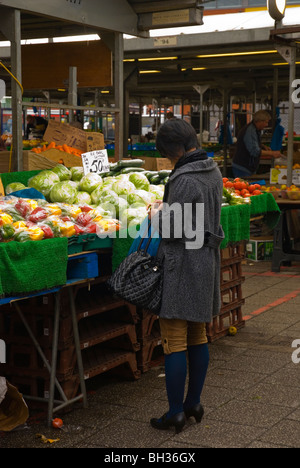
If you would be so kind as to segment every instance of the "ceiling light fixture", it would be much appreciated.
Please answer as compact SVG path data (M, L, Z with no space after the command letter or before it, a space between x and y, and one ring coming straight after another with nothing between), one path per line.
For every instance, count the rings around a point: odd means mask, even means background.
M286 0L267 0L267 6L269 14L275 21L279 21L283 19L285 15L286 5Z
M179 58L174 56L172 58L172 56L170 57L154 57L142 58L138 58L138 61L149 61L166 60L175 60Z
M238 56L257 55L269 54L278 53L278 51L276 50L270 50L266 51L255 51L227 53L210 54L202 55L198 55L195 57L200 58L210 58L225 57Z
M289 65L289 64L288 62L285 62L281 63L274 63L271 65L276 66L282 66ZM300 62L295 62L295 65L300 65Z
M140 70L139 73L142 74L158 73L161 73L161 71L157 70Z

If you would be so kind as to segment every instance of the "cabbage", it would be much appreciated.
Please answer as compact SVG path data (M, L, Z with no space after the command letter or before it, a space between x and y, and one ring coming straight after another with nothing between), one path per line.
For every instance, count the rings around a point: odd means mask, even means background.
M161 188L161 186L150 184L149 189L150 192L155 195L156 199L158 200L162 200L164 195L164 188Z
M71 179L74 181L80 181L84 175L84 172L83 167L80 166L70 167L71 175Z
M148 192L144 190L137 190L133 193L128 195L128 203L131 205L135 203L137 203L147 205L154 202L156 199L155 194Z
M77 190L73 183L68 181L62 181L57 183L52 187L52 188L50 192L50 201L54 203L55 202L61 202L69 204L73 204L76 196L77 194Z
M126 200L123 198L118 196L115 192L111 191L107 191L103 192L102 196L100 197L99 204L102 209L106 210L111 212L113 216L111 217L115 217L119 218L121 214L124 210L128 208L128 204Z
M29 187L34 188L43 194L46 198L49 197L50 192L53 186L58 182L60 182L58 175L54 172L50 170L44 170L39 173L28 180L28 185Z
M118 201L118 195L114 191L109 188L103 190L100 197L99 198L99 204L101 204L103 202L108 202L114 204L116 204Z
M118 194L116 195L123 195L127 196L129 193L133 193L135 191L135 187L133 183L127 180L124 179L120 179L115 182L114 182L112 186L112 190Z
M102 185L102 177L95 173L89 173L85 175L84 175L80 181L79 188L79 190L84 191L91 193L95 190L97 186Z
M60 181L69 180L71 179L71 175L72 175L70 170L62 164L58 164L51 170L57 174L60 180Z
M25 185L19 182L12 182L6 186L5 191L6 195L8 195L13 192L25 189L28 188Z
M91 196L88 192L82 191L77 191L77 193L76 195L73 203L78 205L85 204L90 205L92 202Z
M108 190L109 188L109 186L106 186L106 190L105 190L105 186L101 185L98 185L95 190L93 190L91 194L90 193L91 199L93 204L98 204L100 199L103 192L104 191Z
M129 181L133 183L137 189L140 189L148 191L149 189L150 183L146 176L142 173L136 172L132 172L134 173L130 173L129 177Z
M123 224L127 226L141 224L143 221L147 216L148 215L147 210L145 205L143 206L140 205L138 206L133 205L123 211L120 219L122 224Z

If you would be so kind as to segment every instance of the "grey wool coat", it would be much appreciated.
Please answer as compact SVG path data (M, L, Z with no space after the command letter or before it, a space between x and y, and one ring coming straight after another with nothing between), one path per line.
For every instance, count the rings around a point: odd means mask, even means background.
M170 205L176 207L173 217L171 208L166 216L171 219L170 226L164 229L165 207L157 214L160 224L159 230L162 238L160 250L160 255L164 255L164 277L162 303L159 317L171 319L175 318L197 322L210 322L213 316L219 314L221 302L220 297L220 251L219 247L224 237L220 221L223 187L222 175L216 164L211 158L195 161L178 168L170 177L168 194L163 207ZM191 227L198 232L197 241L193 245ZM187 210L186 214L181 217L180 210Z

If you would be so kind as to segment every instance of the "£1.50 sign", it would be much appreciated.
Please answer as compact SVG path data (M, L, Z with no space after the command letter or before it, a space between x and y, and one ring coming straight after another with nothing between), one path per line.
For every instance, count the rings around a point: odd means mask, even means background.
M108 159L107 150L97 150L90 152L81 154L84 172L85 175L89 173L94 173L99 174L103 173L108 172L110 168Z

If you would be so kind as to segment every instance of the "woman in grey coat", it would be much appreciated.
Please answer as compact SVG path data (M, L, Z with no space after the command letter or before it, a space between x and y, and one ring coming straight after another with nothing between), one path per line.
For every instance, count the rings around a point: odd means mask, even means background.
M222 176L215 162L206 155L198 146L196 133L192 126L183 120L171 119L161 126L157 134L156 146L161 155L176 163L165 188L164 201L151 207L150 215L153 231L158 230L162 239L159 254L164 256L164 281L161 310L159 314L161 334L165 357L166 386L170 410L160 418L151 418L151 425L157 429L167 429L174 426L177 432L181 431L189 417L194 417L197 422L201 421L204 411L200 402L200 398L206 375L209 358L206 331L206 323L211 321L213 315L218 315L220 308L220 253L219 246L223 239L223 233L220 222L223 187ZM187 369L189 374L188 392L184 399L184 394ZM188 366L187 361L186 350L188 355Z

